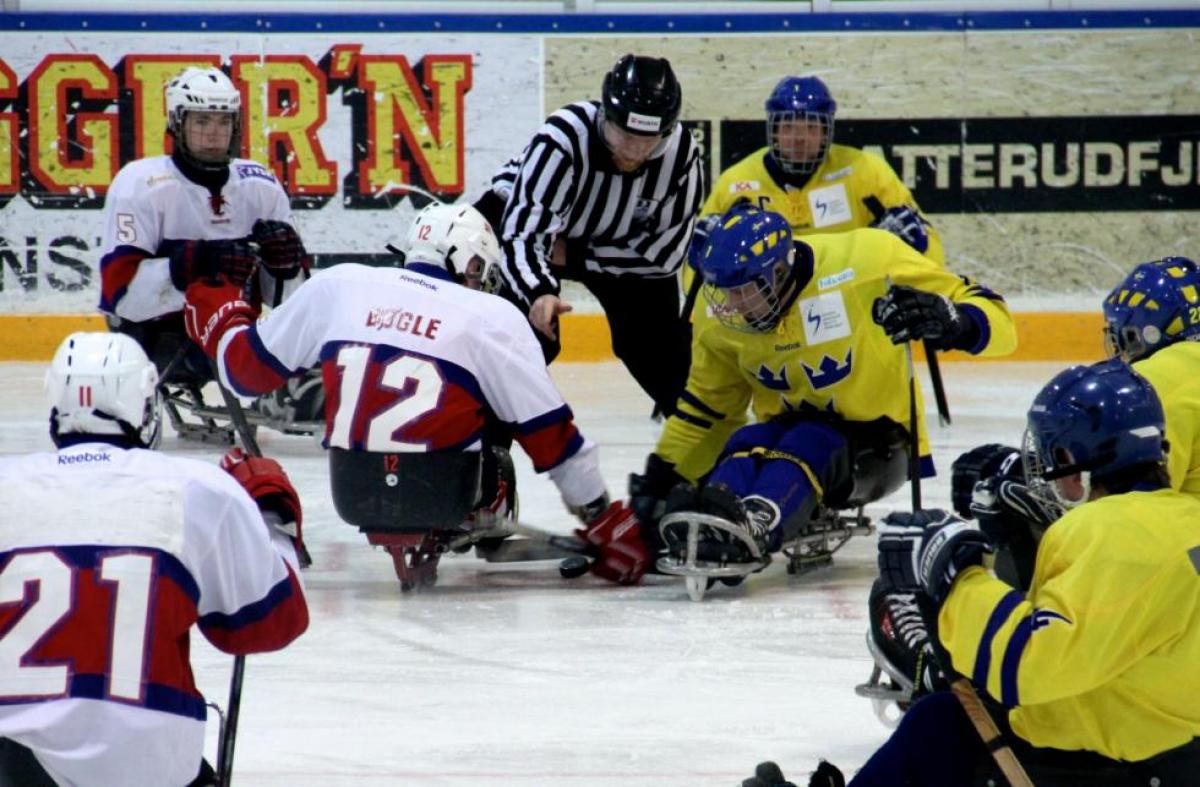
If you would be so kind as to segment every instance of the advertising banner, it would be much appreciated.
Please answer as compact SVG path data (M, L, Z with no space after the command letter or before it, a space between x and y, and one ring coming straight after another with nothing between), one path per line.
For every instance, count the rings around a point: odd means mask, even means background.
M414 209L428 200L406 188L412 185L447 199L479 194L506 159L516 154L543 117L538 74L540 38L523 36L320 35L316 34L130 35L74 32L6 34L0 65L0 203L0 312L92 312L96 307L104 195L123 163L170 151L162 86L187 65L222 65L242 91L244 108L242 155L266 164L288 191L300 234L320 265L356 259L376 261L386 254L385 244L402 238Z

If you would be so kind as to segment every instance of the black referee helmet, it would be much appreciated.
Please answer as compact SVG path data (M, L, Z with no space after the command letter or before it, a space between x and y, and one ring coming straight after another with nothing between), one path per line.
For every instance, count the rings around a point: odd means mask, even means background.
M606 118L630 133L645 136L665 136L671 132L679 117L681 105L681 87L667 59L627 54L620 59L605 77L602 88L602 103Z

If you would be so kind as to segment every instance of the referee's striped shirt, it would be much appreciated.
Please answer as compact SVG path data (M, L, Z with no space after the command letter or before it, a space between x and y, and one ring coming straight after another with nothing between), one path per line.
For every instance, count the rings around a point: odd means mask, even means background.
M606 274L664 277L673 275L684 261L696 215L704 198L700 154L691 134L679 124L639 170L630 174L618 171L602 138L598 122L599 102L589 101L570 104L550 115L519 158L511 160L493 179L492 190L507 201L499 234L505 258L503 272L508 283L528 305L543 294L558 294L561 285L548 264L555 239L565 233L573 250L586 246L585 269Z

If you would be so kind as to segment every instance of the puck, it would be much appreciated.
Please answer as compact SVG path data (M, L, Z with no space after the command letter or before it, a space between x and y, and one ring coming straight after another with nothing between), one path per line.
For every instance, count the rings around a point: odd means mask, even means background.
M579 577L586 573L590 567L590 562L586 557L580 556L566 557L560 562L559 569L560 575L564 578L570 579Z

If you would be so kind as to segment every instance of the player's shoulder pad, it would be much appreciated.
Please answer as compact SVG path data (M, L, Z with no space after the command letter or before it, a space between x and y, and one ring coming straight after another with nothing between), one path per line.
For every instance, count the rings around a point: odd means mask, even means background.
M239 181L254 180L260 180L278 186L278 181L271 170L258 162L246 159L233 159L230 164L231 175Z
M129 162L120 169L110 184L108 194L113 196L129 198L142 194L152 193L166 187L175 185L180 177L170 162L170 157L164 155L143 158Z

